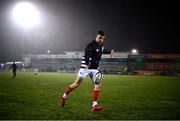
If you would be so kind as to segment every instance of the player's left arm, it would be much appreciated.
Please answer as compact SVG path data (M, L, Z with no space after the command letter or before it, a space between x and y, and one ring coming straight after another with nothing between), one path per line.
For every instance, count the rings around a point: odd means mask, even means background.
M114 50L112 49L105 49L104 47L103 52L103 54L110 54L110 56L111 58L114 53Z
M103 54L111 54L111 49L108 49L104 48L103 50Z

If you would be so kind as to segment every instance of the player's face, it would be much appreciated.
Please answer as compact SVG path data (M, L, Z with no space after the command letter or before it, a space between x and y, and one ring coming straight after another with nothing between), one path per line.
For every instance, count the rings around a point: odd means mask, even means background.
M101 36L99 33L96 37L96 42L101 43L99 44L103 43L103 42L105 38L105 36Z

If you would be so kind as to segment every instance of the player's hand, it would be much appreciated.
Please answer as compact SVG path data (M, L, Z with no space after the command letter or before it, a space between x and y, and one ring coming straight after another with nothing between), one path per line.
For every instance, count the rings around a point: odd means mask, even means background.
M112 57L114 53L114 50L112 48L110 55L110 57Z

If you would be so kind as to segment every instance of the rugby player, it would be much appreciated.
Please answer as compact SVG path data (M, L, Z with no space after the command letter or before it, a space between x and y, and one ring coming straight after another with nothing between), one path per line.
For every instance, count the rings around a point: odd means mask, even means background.
M66 100L68 95L76 88L77 88L84 79L88 76L93 80L94 84L93 96L93 100L91 108L92 111L99 111L104 109L104 107L99 105L98 104L99 97L100 93L100 85L102 78L102 74L99 70L99 63L101 59L102 54L111 54L111 57L114 51L112 50L108 50L104 48L103 44L105 37L105 35L103 31L98 31L94 40L87 45L85 50L85 54L82 58L81 61L81 65L76 78L75 82L70 85L65 91L63 95L60 100L60 104L64 107L65 103L65 99Z

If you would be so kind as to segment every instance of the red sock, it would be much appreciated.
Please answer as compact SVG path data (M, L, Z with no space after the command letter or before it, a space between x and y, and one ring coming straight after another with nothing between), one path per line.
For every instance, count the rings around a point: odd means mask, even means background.
M68 87L65 92L67 96L73 89L69 87Z
M93 93L93 101L98 101L99 93L101 91L97 90L94 90Z

